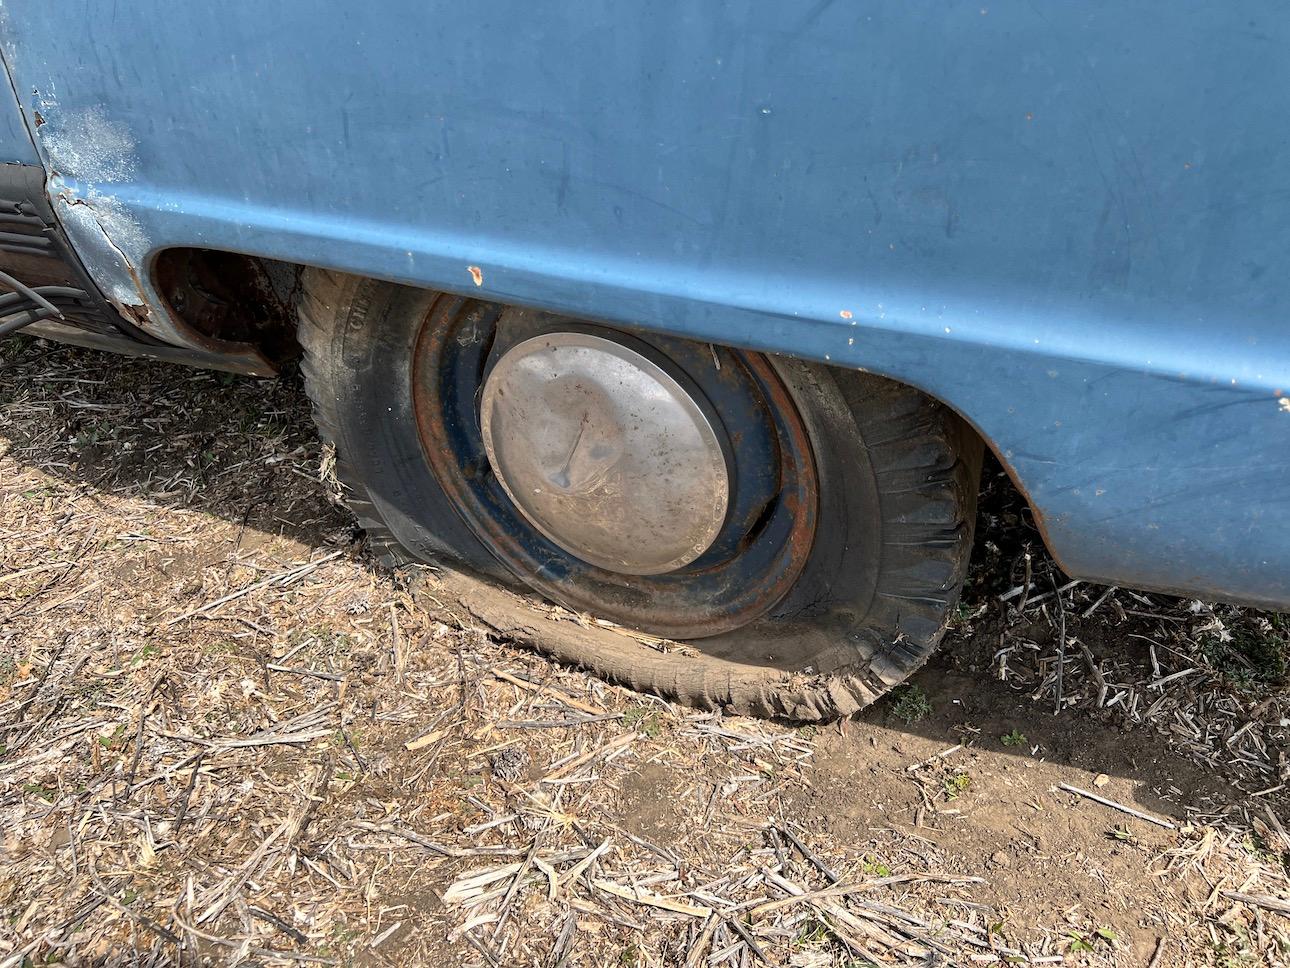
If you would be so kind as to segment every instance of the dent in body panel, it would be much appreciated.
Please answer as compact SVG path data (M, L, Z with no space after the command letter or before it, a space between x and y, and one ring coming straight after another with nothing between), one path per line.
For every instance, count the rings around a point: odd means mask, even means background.
M150 316L150 298L139 271L151 247L142 226L112 194L109 186L129 181L137 170L136 143L126 126L107 117L100 107L64 112L53 94L36 95L39 115L36 136L45 153L49 175L47 190L65 231L106 297L122 314L143 326Z
M146 252L147 242L139 225L114 198L97 194L79 198L69 188L57 184L58 178L50 178L50 189L56 212L65 231L104 295L118 311L139 325L145 325L150 315L147 300L147 293L131 253Z
M156 339L191 353L187 361L263 376L275 374L277 368L254 346L213 340L191 329L175 315L154 287L146 269L157 246L153 234L148 232L122 195L140 176L137 143L128 125L110 116L102 106L64 108L51 82L48 91L32 90L32 132L48 173L46 190L61 225L92 279L109 303L125 318Z

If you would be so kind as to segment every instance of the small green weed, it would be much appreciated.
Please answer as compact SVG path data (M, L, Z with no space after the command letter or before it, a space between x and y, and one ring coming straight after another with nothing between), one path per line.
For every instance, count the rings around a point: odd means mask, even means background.
M23 792L33 795L52 804L57 798L58 792L56 788L46 786L39 783L27 783L22 786Z
M1104 928L1097 928L1090 934L1084 935L1074 932L1068 932L1066 936L1069 941L1069 951L1082 953L1093 952L1098 941L1110 944L1116 940L1116 934L1111 930Z
M1257 832L1251 832L1242 840L1242 845L1248 853L1262 862L1271 866L1278 866L1290 875L1290 852L1276 850Z
M891 697L892 702L891 713L907 725L912 725L930 715L932 711L932 706L926 694L916 684L905 684L892 691Z
M816 947L824 944L829 940L831 933L827 925L817 919L806 919L801 925L793 942L794 947Z
M131 667L135 669L139 668L157 654L158 650L154 645L148 644L136 652L131 661Z
M892 875L892 870L886 865L866 855L862 861L861 868L867 875L878 877L888 877Z
M1000 737L1001 743L1006 747L1019 747L1027 745L1027 737L1015 728L1007 734Z
M1290 636L1285 615L1274 615L1264 628L1253 628L1243 623L1234 623L1230 629L1201 636L1198 641L1203 655L1209 665L1240 689L1246 690L1284 681L1290 671L1286 656L1290 651Z
M958 772L943 778L943 788L948 800L954 800L971 786L971 777L966 772Z
M124 745L126 738L125 732L126 728L124 724L118 724L109 736L99 736L98 741L101 746L108 749L114 749Z
M78 450L88 449L97 445L100 439L100 429L97 427L91 427L82 431L70 440L72 447Z
M628 729L634 729L651 739L656 738L662 733L662 726L658 712L650 706L638 705L624 711L622 723Z

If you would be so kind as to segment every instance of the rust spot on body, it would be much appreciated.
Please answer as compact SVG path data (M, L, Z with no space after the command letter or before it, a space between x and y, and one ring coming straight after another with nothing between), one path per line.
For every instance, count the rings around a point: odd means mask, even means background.
M468 266L467 269L471 276L472 280L477 287L482 286L483 282L483 274L481 268L477 266Z

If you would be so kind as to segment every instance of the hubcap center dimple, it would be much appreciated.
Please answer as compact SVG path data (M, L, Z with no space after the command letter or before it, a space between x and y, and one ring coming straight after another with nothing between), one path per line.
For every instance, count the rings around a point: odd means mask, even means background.
M655 362L621 343L588 333L561 332L526 339L501 354L482 387L480 419L482 437L496 478L519 510L534 527L563 550L594 565L624 574L653 575L672 571L693 561L709 548L722 529L730 498L730 471L716 431L692 392Z

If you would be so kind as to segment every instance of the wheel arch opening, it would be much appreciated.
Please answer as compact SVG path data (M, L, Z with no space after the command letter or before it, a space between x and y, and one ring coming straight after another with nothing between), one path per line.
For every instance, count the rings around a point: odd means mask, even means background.
M162 250L153 257L150 268L154 290L163 301L167 310L211 350L254 348L276 367L297 358L301 352L296 337L297 304L304 265L224 250L193 247L173 247Z
M155 255L151 268L155 288L170 311L202 339L230 346L252 346L277 366L291 361L300 355L297 331L298 302L307 265L226 250L195 247L171 247ZM1044 514L1030 494L1012 462L969 413L933 390L874 367L866 369L873 375L914 389L939 403L955 415L964 433L977 437L1004 470L1026 504L1049 553L1069 573L1049 533ZM834 361L814 361L837 371L851 369ZM637 327L648 332L653 327Z

